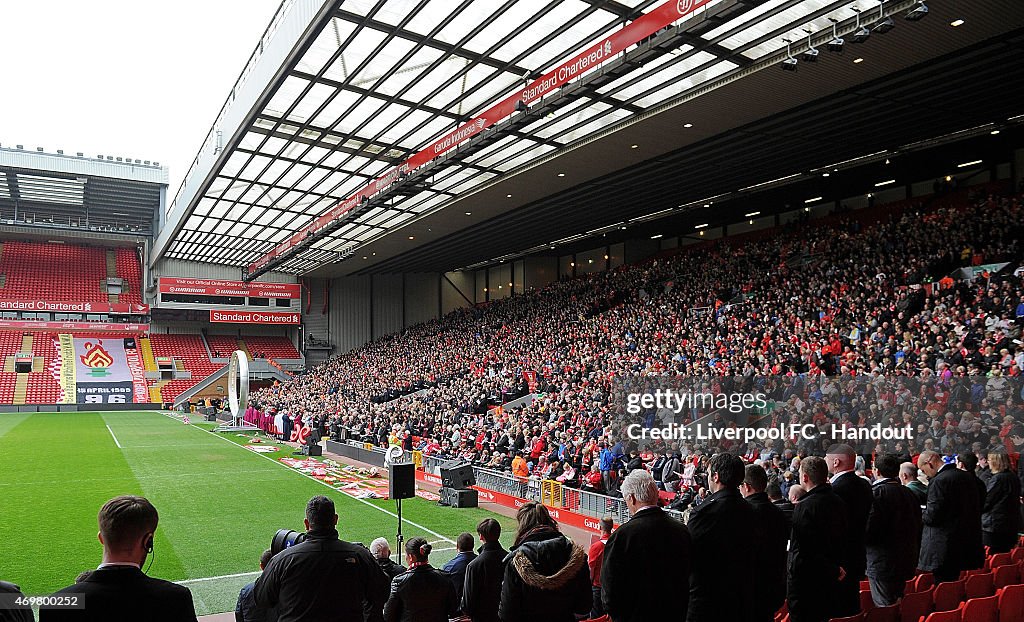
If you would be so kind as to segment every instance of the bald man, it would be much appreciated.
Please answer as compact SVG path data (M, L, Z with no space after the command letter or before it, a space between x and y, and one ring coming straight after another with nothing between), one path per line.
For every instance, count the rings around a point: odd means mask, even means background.
M857 456L853 448L846 444L835 444L828 448L825 458L833 491L844 501L847 520L848 536L845 542L843 558L843 565L846 570L846 575L839 585L837 596L837 606L834 616L841 617L856 615L860 610L859 583L866 575L866 550L865 537L868 518L873 502L872 486L865 479L856 474L855 469Z
M956 581L962 571L980 568L984 561L984 549L982 543L981 510L973 476L959 469L952 463L945 463L937 452L926 450L918 457L918 466L929 479L927 502L921 519L924 525L918 569L933 572L936 582Z

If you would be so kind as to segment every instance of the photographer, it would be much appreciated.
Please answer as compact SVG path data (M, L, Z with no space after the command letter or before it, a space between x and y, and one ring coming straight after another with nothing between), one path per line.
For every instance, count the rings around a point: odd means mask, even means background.
M363 603L375 610L382 610L388 594L388 579L368 550L361 546L340 540L336 528L338 520L333 501L324 496L315 496L307 503L305 523L308 535L305 541L290 547L275 555L255 584L255 597L257 605L277 608L280 622L363 619Z

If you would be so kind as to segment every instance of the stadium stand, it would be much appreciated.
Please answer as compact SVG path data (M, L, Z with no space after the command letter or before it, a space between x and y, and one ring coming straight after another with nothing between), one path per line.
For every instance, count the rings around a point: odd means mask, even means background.
M116 276L122 278L127 288L119 296L119 302L130 304L142 304L141 287L142 279L140 262L134 249L118 248L116 252Z
M512 455L506 443L496 464L491 457L501 431L525 437L525 447L539 442L534 461L562 442L571 442L571 464L587 470L594 448L588 432L606 424L612 377L637 374L721 376L725 375L860 374L889 371L927 377L959 370L970 375L997 372L1016 377L1024 364L1024 351L1011 341L1011 322L1022 293L1017 275L968 282L947 277L960 267L1000 261L1020 262L1020 199L989 194L993 188L985 188L832 216L826 220L703 244L639 265L562 282L480 308L461 310L335 358L294 382L257 393L254 401L264 407L323 416L332 415L373 442L388 442L380 430L409 425L425 450L447 457L460 457L510 471ZM523 371L535 371L546 400L502 418L502 430L463 435L458 429L481 425L486 407L525 393ZM964 433L937 436L929 441L951 447L975 437ZM421 384L436 385L427 395L392 399Z
M289 339L285 337L245 336L240 338L245 344L253 357L277 359L300 359L301 355Z
M105 251L100 248L59 244L51 244L5 241L0 255L0 273L4 278L4 285L0 289L0 296L4 300L43 300L89 302L108 302L107 296L100 287L107 274ZM138 280L134 287L138 291Z
M239 348L239 340L237 337L224 335L207 335L206 340L209 346L210 351L214 357L226 357Z
M180 394L209 376L223 366L211 362L201 335L191 334L150 334L150 342L154 355L158 357L173 357L179 370L189 370L192 374L192 379L179 379L168 382L161 387L161 395L165 401L172 401Z

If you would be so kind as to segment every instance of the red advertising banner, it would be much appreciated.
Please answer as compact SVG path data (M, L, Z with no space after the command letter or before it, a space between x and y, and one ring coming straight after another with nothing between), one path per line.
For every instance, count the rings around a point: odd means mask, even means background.
M537 79L518 92L514 93L456 129L444 135L406 161L360 189L356 193L304 227L288 239L249 266L249 272L253 273L301 242L307 235L326 226L361 203L364 198L368 199L399 179L400 175L423 165L513 114L519 101L529 104L557 88L597 67L633 45L704 6L710 0L669 0Z
M217 323L271 324L280 325L300 325L300 314L296 312L252 311L210 310L210 322Z
M90 322L55 322L12 320L0 320L0 330L48 330L60 332L72 332L76 331L97 332L147 332L151 329L149 324L134 324Z
M148 314L150 310L149 305L139 304L92 302L43 301L0 301L0 311L54 312L103 313L136 314Z
M233 281L166 277L159 277L159 293L193 295L299 299L301 294L301 286L296 283L245 282Z

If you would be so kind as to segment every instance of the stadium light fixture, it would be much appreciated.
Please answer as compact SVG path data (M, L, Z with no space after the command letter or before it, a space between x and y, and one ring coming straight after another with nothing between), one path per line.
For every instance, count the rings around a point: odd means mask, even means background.
M951 27L958 27L964 24L965 20L961 19L957 19L952 21L950 24Z
M682 126L687 129L694 127L693 126L693 124L691 123L687 123Z
M878 22L876 22L871 31L880 34L884 34L895 28L895 22L891 16L886 16L884 12L884 0L880 0L880 18Z
M822 173L822 177L830 177L830 173L826 171Z
M797 71L798 67L798 60L792 56L791 49L791 41L787 39L783 39L786 43L786 59L782 60L781 67L784 71Z
M905 19L909 21L919 21L928 15L929 10L924 1L922 1L905 15Z
M838 36L837 27L837 20L833 18L827 18L832 22L833 28L833 38L827 44L828 51L836 53L842 53L844 48L844 39Z
M895 184L897 180L893 179L889 179L889 180L882 181L874 184L875 187L882 187L888 185Z
M823 200L823 196L819 196L811 198L810 198L804 201L805 204L808 204L816 202Z
M1000 130L996 129L990 132L991 135L996 135L1000 134Z
M704 224L699 224L694 227L696 229L701 229L705 228L709 226L709 223L702 223Z
M466 216L471 216L472 214L472 212L468 211L466 212L465 213Z
M658 234L651 236L651 238L649 239L655 240L653 239L658 239L664 236L662 235L664 234Z
M860 24L860 19L861 9L855 7L852 9L856 14L856 29L851 38L853 43L863 43L870 37L871 31L867 27Z
M958 168L963 168L976 165L983 163L983 160L973 160L975 161L971 161L958 164Z
M762 213L759 211L755 211L744 215L748 218L760 215Z
M818 61L819 51L813 47L812 40L812 35L813 31L810 29L804 29L807 34L808 48L802 55L800 59L806 62L813 63Z
M859 64L863 62L865 60L861 57L859 57L853 60L854 64Z

